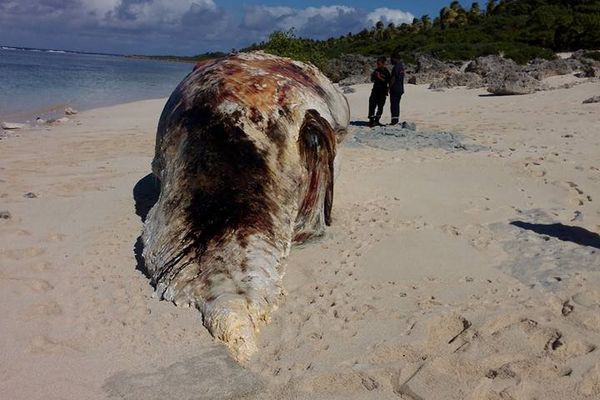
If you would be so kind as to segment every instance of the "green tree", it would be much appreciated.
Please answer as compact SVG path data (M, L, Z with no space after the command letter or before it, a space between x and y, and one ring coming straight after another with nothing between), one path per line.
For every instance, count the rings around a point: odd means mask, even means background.
M455 24L456 18L459 14L455 10L449 7L444 7L440 12L440 24L442 28L442 29L446 29Z
M478 2L473 2L469 11L468 15L468 19L470 23L476 23L480 20L481 16L481 10L480 6Z
M263 50L272 54L291 58L299 61L310 62L321 68L325 62L324 54L311 46L310 41L297 38L297 37L293 28L287 31L275 31L271 33L267 41L263 46Z
M487 16L491 16L494 12L496 8L497 5L495 0L488 0L486 8L486 14Z
M423 27L423 29L428 30L432 28L432 22L430 17L428 16L430 15L423 15L421 18L421 23Z

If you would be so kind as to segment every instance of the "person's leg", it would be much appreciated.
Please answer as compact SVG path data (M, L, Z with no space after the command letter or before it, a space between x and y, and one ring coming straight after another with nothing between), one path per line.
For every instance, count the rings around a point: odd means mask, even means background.
M390 98L390 106L392 118L391 120L391 124L394 125L398 123L399 122L400 110L400 103L401 95L391 95Z
M386 98L385 94L382 96L380 95L377 100L377 110L374 121L375 125L378 125L384 109Z
M377 100L373 92L370 96L369 99L369 109L368 113L369 121L369 126L373 126L374 125L375 117L375 111L377 104Z

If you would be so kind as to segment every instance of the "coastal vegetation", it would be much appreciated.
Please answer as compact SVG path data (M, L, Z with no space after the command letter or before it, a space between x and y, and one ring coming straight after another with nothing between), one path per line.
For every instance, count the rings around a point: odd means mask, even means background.
M524 63L536 57L552 59L556 52L600 48L600 0L489 0L485 5L474 1L469 8L464 8L459 1L453 1L435 16L425 15L398 26L379 22L372 28L325 40L318 40L296 37L294 30L273 32L266 41L251 46L245 50L261 49L268 52L310 62L322 67L325 60L338 57L343 54L377 55L398 52L408 63L420 54L428 54L442 60L464 60L492 54L501 54L520 63Z
M378 22L370 29L324 40L298 37L293 28L286 31L279 30L272 32L265 41L248 46L240 51L264 50L269 53L312 63L325 70L328 61L346 54L369 56L399 54L406 62L413 63L418 55L429 55L444 61L455 61L473 59L480 56L499 54L523 64L535 58L553 59L557 52L585 49L595 50L600 49L600 0L489 0L485 2L473 2L467 9L458 1L453 1L435 16L424 15L408 23L399 24ZM225 56L223 52L211 52L188 57L168 56L134 56L159 60L193 62ZM600 61L600 52L588 51L586 57Z

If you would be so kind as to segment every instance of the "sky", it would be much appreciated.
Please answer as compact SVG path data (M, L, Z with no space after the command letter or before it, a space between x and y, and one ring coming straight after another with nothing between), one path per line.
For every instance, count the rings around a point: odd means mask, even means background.
M273 0L0 0L0 45L124 54L193 55L209 51L227 51L244 47L264 40L272 30L294 28L299 36L320 39L341 35L371 27L379 20L396 23L411 22L414 17L426 14L435 17L443 6L448 4L450 0L361 0L351 1L329 0L309 1Z

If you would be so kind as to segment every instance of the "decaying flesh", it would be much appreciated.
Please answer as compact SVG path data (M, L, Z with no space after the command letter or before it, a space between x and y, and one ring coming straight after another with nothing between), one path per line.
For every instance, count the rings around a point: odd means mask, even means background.
M330 222L333 197L334 162L337 146L344 137L349 120L349 109L346 99L315 67L258 52L237 54L201 65L182 82L170 97L162 113L158 127L153 172L161 181L161 194L148 215L143 232L144 258L158 295L177 304L197 307L203 315L204 324L213 336L224 342L238 361L244 361L256 350L255 335L278 304L283 294L282 280L285 260L292 244L321 234Z

